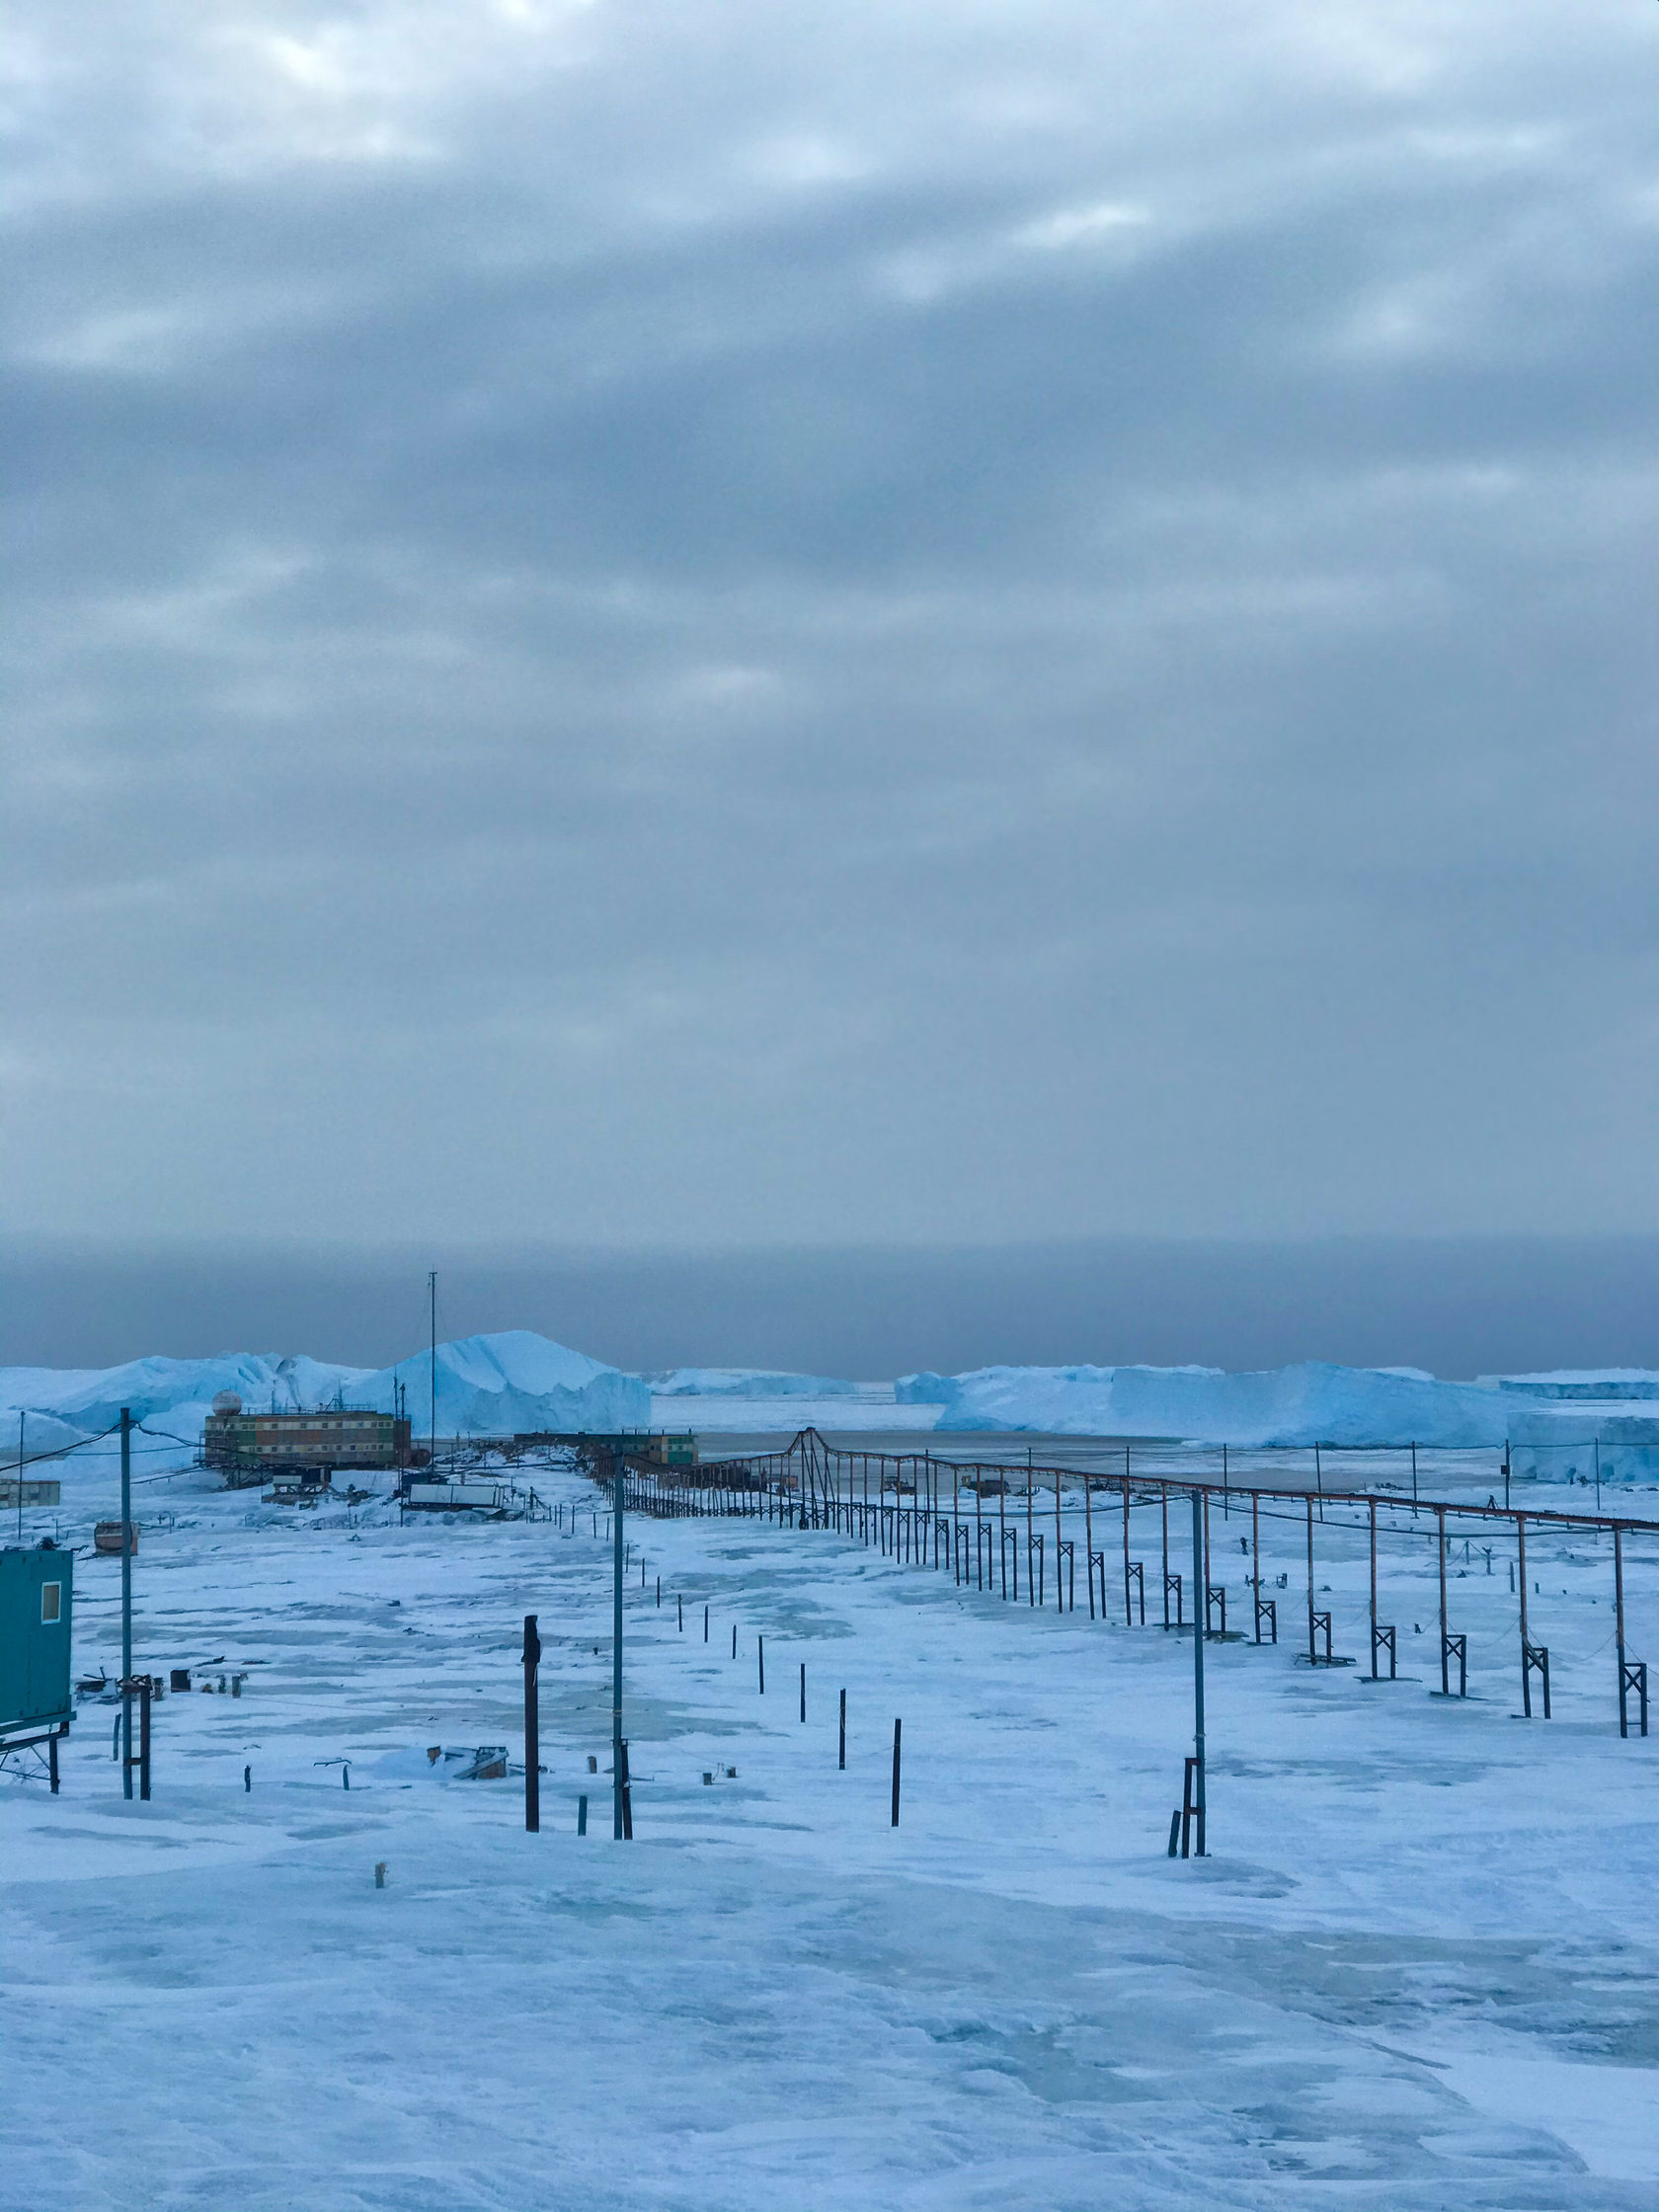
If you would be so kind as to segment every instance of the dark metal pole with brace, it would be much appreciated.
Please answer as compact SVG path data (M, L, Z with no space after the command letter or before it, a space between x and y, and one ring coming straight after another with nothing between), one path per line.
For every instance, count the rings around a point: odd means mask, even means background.
M624 1783L622 1734L623 1704L623 1613L625 1558L623 1534L625 1466L620 1449L613 1459L613 1639L612 1698L613 1841L624 1839Z
M537 1670L541 1651L536 1615L524 1616L522 1659L523 1669L525 1775L524 1818L526 1833L539 1832L539 1725Z
M1194 1714L1195 1779L1194 1802L1196 1820L1195 1856L1207 1856L1206 1825L1206 1741L1204 1672L1205 1622L1195 1617L1193 1639L1194 1647ZM1204 1588L1204 1524L1203 1503L1199 1489L1195 1487L1192 1494L1193 1530L1193 1577L1195 1589Z
M132 1551L130 1444L132 1423L129 1409L121 1406L119 1413L121 1550L121 1723L123 1797L132 1798L132 1625L131 1555Z

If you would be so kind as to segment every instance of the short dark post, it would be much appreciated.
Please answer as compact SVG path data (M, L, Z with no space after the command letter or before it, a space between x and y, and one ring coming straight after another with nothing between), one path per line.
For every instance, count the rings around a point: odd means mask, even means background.
M523 1674L525 1767L524 1815L526 1833L539 1832L539 1757L538 1665L541 1649L537 1628L537 1616L524 1616L522 1656Z
M734 1660L737 1656L738 1632L735 1621L732 1630L732 1648L731 1655Z
M587 1836L589 1800L585 1793L579 1796L578 1813L578 1836Z
M802 1662L800 1668L800 1721L804 1724L807 1716L806 1709L806 1664Z
M246 1793L251 1793L251 1765L245 1765L244 1772L244 1785Z
M757 1643L758 1693L764 1696L764 1678L763 1635L758 1635Z
M662 1603L662 1597L661 1576L656 1577L656 1605L660 1610Z
M677 1631L683 1633L683 1608L682 1597L676 1593L676 1610Z
M844 1771L846 1763L846 1692L844 1688L839 1693L839 1738L838 1769Z
M710 1639L710 1607L705 1603L703 1627L704 1631L703 1639L706 1645Z
M896 1717L894 1729L892 1772L891 1825L896 1828L900 1821L902 1721Z
M140 1678L139 1689L140 1735L139 1764L139 1795L141 1800L148 1801L150 1796L151 1711L151 1681L147 1674Z

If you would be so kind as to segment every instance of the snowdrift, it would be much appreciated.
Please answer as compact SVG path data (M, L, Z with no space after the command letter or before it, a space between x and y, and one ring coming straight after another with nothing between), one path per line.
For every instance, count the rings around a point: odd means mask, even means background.
M1519 1417L1515 1399L1476 1384L1439 1382L1416 1371L1352 1369L1321 1363L1304 1363L1273 1371L1235 1374L1213 1368L1074 1367L1049 1369L993 1367L955 1377L921 1374L902 1378L896 1388L901 1403L940 1402L939 1430L1025 1430L1066 1434L1136 1435L1246 1446L1420 1444L1426 1446L1502 1445Z

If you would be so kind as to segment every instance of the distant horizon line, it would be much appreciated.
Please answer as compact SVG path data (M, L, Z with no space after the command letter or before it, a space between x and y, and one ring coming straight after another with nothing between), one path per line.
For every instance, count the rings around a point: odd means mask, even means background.
M518 1236L468 1241L451 1237L379 1239L331 1233L155 1232L113 1233L0 1228L0 1270L6 1253L30 1249L84 1253L135 1254L145 1251L295 1254L322 1252L390 1258L503 1258L516 1254L609 1261L672 1256L745 1259L822 1254L898 1257L1015 1251L1074 1251L1102 1245L1149 1245L1235 1250L1256 1247L1297 1250L1355 1244L1420 1245L1659 1243L1659 1225L1636 1228L1377 1229L1351 1228L1281 1234L1212 1230L1113 1230L960 1239L771 1239L728 1242L667 1240L600 1243Z

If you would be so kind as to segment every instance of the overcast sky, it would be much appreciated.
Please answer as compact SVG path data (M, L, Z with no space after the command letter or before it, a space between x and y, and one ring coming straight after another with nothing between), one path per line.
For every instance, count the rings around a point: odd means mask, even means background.
M60 1235L567 1241L590 1246L1659 1229L1658 660L1659 10L1650 0L988 4L305 4L13 0L10 24L9 533L5 1202L13 1230Z

